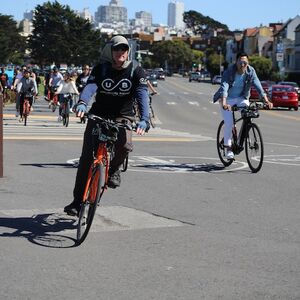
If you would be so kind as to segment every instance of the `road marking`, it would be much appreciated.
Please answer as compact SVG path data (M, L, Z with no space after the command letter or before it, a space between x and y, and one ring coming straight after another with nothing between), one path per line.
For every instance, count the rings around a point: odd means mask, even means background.
M300 156L298 155L267 155L265 156L264 157L264 162L274 164L282 165L295 166L300 167Z
M190 101L188 102L190 105L199 106L199 103L196 101Z
M177 103L175 102L167 102L168 105L177 105Z

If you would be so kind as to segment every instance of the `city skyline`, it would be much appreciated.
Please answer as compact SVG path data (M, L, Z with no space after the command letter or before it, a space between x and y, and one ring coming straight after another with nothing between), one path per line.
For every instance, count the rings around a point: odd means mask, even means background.
M289 0L283 11L282 7L282 1L278 0L266 0L264 1L254 0L246 7L241 5L240 1L236 0L228 0L225 7L221 9L216 9L216 4L211 1L197 0L179 0L179 2L184 2L184 11L194 10L206 16L208 16L228 26L230 30L249 28L276 22L285 22L289 19L294 17L300 14L300 2L297 0ZM145 11L152 14L153 24L162 24L167 25L168 11L168 5L172 0L154 0L145 2L141 2L137 5L136 1L130 0L121 0L122 5L127 8L128 14L128 19L134 19L137 11ZM23 14L28 10L34 9L36 5L40 5L48 1L38 0L14 0L2 3L0 10L0 14L5 14L12 15L16 21L23 19ZM70 0L58 0L63 5L69 5L74 10L83 11L84 8L89 8L90 14L94 15L100 5L109 5L110 0L95 1L91 0L80 1Z

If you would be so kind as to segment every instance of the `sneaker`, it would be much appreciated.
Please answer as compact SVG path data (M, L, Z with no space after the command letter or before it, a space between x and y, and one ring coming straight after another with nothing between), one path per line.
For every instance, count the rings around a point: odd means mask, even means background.
M231 151L233 150L227 149L226 148L225 155L228 160L233 160L234 158L234 153Z
M74 202L72 202L68 205L64 207L64 213L65 211L68 215L73 216L78 216L80 211L80 203L79 205L77 204L73 201Z
M57 121L60 122L62 121L62 117L63 116L59 115Z
M108 187L113 188L119 187L121 183L121 179L120 172L121 174L120 170L115 170L117 171L111 171L108 179Z
M19 113L17 112L16 111L15 117L18 118L19 117Z
M20 117L19 120L19 122L23 122L23 117Z

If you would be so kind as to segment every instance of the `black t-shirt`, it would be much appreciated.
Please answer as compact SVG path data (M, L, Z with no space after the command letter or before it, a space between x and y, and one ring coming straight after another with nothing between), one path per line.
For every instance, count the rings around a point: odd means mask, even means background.
M119 70L113 69L111 65L107 63L103 63L94 67L88 80L87 84L92 83L96 83L98 87L96 96L96 100L91 109L91 113L103 116L115 117L122 116L133 116L133 100L137 88L143 86L147 85L145 73L143 69L138 66L134 68L132 63L125 69Z

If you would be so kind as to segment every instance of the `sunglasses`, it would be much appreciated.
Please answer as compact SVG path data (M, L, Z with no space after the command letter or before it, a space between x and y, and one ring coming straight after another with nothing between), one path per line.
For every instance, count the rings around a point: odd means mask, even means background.
M128 51L129 47L126 45L118 45L114 47L111 49L114 51Z
M248 64L248 62L244 61L240 61L238 62L240 66L247 66Z

